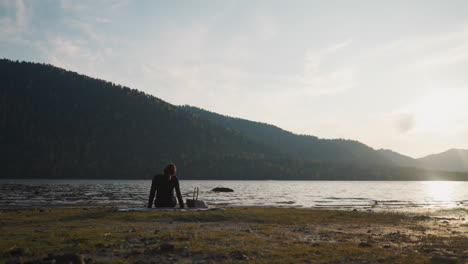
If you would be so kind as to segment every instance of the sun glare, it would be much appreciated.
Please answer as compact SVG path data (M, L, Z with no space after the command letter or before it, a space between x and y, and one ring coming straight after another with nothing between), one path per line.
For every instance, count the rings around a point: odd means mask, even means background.
M444 91L436 92L427 95L412 105L408 107L407 111L413 114L415 119L415 130L426 132L447 133L459 131L464 126L468 109L466 102L468 98L468 93L455 90L448 90Z
M431 182L426 182L424 183L426 191L428 195L428 199L439 202L446 202L453 201L453 196L456 190L456 186L457 182L441 181L429 181ZM452 206L448 204L447 204L444 206Z

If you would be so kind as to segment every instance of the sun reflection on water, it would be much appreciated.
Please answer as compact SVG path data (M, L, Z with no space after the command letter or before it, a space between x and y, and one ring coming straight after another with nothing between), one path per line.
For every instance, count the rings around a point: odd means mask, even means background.
M457 189L457 182L445 181L428 181L430 182L425 182L424 186L426 190L428 197L430 200L444 203L446 203L442 205L446 207L450 207L454 206L453 201L453 196L455 193Z

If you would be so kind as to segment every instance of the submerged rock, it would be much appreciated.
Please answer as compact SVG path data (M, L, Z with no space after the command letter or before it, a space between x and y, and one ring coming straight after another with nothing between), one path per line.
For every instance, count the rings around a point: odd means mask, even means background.
M217 187L211 190L214 192L234 192L234 190L229 188L223 187Z

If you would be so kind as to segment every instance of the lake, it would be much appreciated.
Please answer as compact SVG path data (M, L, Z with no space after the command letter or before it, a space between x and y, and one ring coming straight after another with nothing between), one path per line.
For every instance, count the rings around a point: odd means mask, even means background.
M412 211L438 209L468 209L468 182L442 181L296 181L245 181L181 180L180 184L184 199L190 198L194 187L200 187L200 194L199 198L213 205L220 204L234 206L265 206L315 208L383 210L397 210ZM151 181L147 180L8 180L2 179L0 183L0 208L23 208L55 206L77 206L101 204L110 204L120 207L144 207L147 202ZM216 187L227 187L233 189L233 193L218 193L210 191Z

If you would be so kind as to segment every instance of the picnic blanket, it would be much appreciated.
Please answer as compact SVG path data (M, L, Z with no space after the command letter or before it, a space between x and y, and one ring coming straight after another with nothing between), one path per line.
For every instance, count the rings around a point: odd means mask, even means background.
M167 207L163 207L161 208L124 208L118 209L118 212L142 212L161 211L177 211L184 212L201 211L205 211L222 210L226 210L223 208L214 207L208 208L177 208Z

